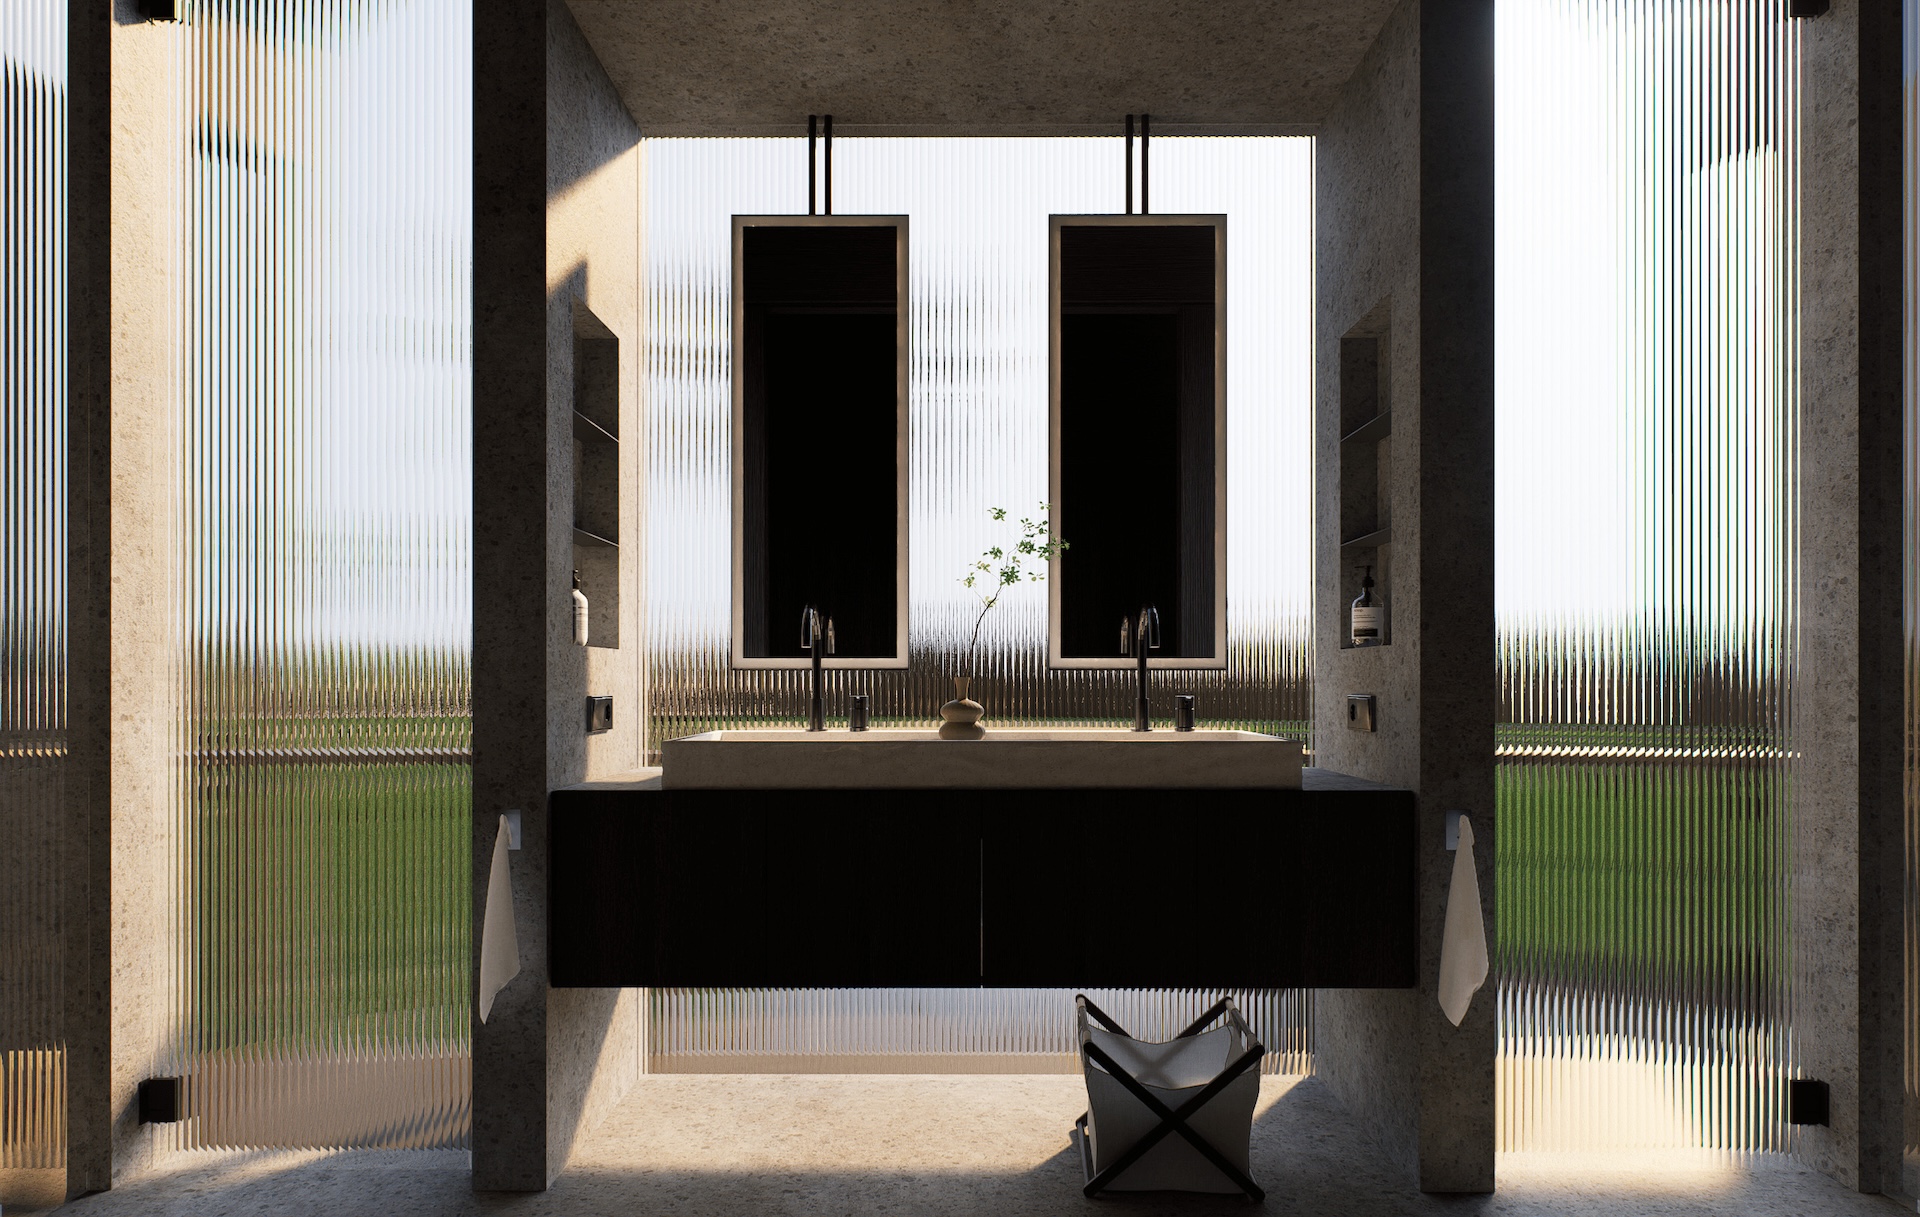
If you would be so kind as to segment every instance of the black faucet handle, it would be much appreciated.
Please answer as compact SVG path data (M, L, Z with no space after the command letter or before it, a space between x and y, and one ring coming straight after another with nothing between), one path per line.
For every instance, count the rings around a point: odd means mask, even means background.
M1159 615L1156 608L1150 605L1143 605L1137 616L1130 619L1123 616L1120 629L1121 637L1121 656L1133 657L1136 640L1149 650L1161 648L1161 632Z
M1135 657L1134 645L1137 639L1148 650L1160 649L1161 645L1160 619L1156 608L1150 605L1143 605L1137 617L1131 619L1123 617L1120 624L1120 654L1124 657Z
M826 618L824 635L825 645L825 654L832 655L836 653L836 649L833 618Z

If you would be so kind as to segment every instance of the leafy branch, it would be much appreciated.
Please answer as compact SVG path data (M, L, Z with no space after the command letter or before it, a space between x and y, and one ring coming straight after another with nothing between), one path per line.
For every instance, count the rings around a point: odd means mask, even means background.
M1007 589L1023 582L1044 581L1044 566L1070 546L1052 532L1047 514L1052 506L1044 502L1039 505L1041 515L1036 519L1024 517L1019 519L1020 535L1010 548L999 546L990 547L972 564L962 582L982 603L973 626L962 675L972 678L979 634L986 615L996 606ZM1007 509L996 507L989 510L995 522L1006 521ZM1030 559L1037 567L1029 570L1025 565Z

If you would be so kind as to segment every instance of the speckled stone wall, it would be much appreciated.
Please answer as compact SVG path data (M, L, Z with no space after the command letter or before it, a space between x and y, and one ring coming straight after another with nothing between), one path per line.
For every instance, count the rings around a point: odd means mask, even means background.
M498 817L509 808L523 812L523 847L511 860L522 973L499 994L487 1024L474 1023L474 1184L477 1190L540 1191L563 1168L576 1140L602 1117L639 1072L644 1024L640 995L632 991L553 991L546 985L547 790L638 764L640 744L638 502L638 133L562 2L496 0L475 14L474 360L475 392L474 910L475 976L489 866ZM581 303L621 339L621 493L628 506L620 562L621 648L580 648L572 642L570 575L573 565L573 317ZM615 731L588 740L584 699L589 692L615 697Z
M563 3L550 9L548 48L547 209L547 360L549 471L549 575L566 594L572 564L574 351L575 308L584 305L620 342L620 647L580 647L573 642L569 616L549 636L549 777L555 786L636 768L640 763L644 717L639 711L643 508L639 382L640 134ZM590 693L615 696L614 730L590 736L583 731L583 697Z
M1474 819L1483 909L1491 933L1494 898L1493 341L1493 12L1490 0L1407 0L1390 18L1321 130L1317 166L1318 377L1316 545L1316 763L1328 768L1415 789L1420 795L1421 984L1417 991L1324 991L1317 995L1317 1070L1425 1191L1484 1192L1493 1188L1495 1023L1492 987L1481 990L1460 1028L1448 1025L1434 998L1452 857L1444 848L1444 812L1465 809ZM1384 332L1392 450L1381 468L1383 505L1392 531L1387 557L1391 644L1364 650L1342 649L1351 592L1340 548L1340 338L1361 325ZM1379 730L1370 734L1347 729L1346 696L1355 692L1377 697Z
M572 540L574 490L573 437L575 308L583 306L620 341L620 647L579 647L572 639L570 613L563 612L548 633L548 779L550 788L639 767L642 747L641 581L644 528L639 410L639 313L640 133L564 3L551 4L547 29L547 207L548 581L565 607L575 553ZM596 1126L632 1085L644 1061L644 999L639 990L552 990L548 996L548 1177L563 1169L579 1136ZM590 736L584 733L584 698L590 693L614 696L614 730Z
M1339 555L1339 338L1365 319L1386 323L1384 362L1396 432L1390 441L1397 456L1418 425L1419 172L1419 8L1410 2L1395 11L1328 117L1316 146L1316 299L1318 348L1316 429L1315 762L1322 767L1418 789L1416 632L1404 624L1418 620L1420 597L1413 566L1399 551L1417 526L1419 506L1407 477L1419 469L1415 461L1396 459L1380 494L1395 533L1388 604L1393 623L1392 646L1343 651L1347 573ZM1416 992L1324 990L1316 994L1315 1069L1410 1178L1418 1171ZM1349 692L1375 696L1378 728L1372 735L1347 731L1343 705Z
M1795 743L1802 756L1795 803L1794 948L1794 1035L1800 1075L1831 1083L1831 1125L1801 1129L1798 1154L1810 1165L1864 1191L1892 1190L1898 1183L1902 1140L1903 816L1902 551L1900 5L1836 0L1827 14L1798 22L1803 47L1801 563L1802 653L1795 711Z

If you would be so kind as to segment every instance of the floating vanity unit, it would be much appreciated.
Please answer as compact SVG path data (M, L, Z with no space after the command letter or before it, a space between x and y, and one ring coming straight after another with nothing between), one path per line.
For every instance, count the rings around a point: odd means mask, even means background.
M722 730L670 740L663 747L663 785L667 790L984 789L1300 789L1303 751L1298 741L1252 732L1225 730L1138 733L1119 729L994 729L981 741L942 741L932 729L817 733L795 730Z
M1298 743L1238 731L1132 734L1118 731L994 731L985 741L940 741L927 730L866 732L722 731L668 742L664 768L567 787L550 794L549 970L554 986L813 987L862 986L1206 987L1409 987L1417 982L1415 795L1301 766Z

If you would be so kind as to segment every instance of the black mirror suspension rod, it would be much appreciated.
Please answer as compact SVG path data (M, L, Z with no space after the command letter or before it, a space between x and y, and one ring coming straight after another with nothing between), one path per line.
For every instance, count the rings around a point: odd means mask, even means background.
M1126 214L1133 214L1133 149L1135 116L1130 113L1125 116L1125 176Z
M1140 214L1145 215L1150 213L1149 198L1149 159L1150 117L1144 111L1140 116L1141 151L1140 160Z
M827 113L824 117L824 213L830 217L833 213L833 116Z

